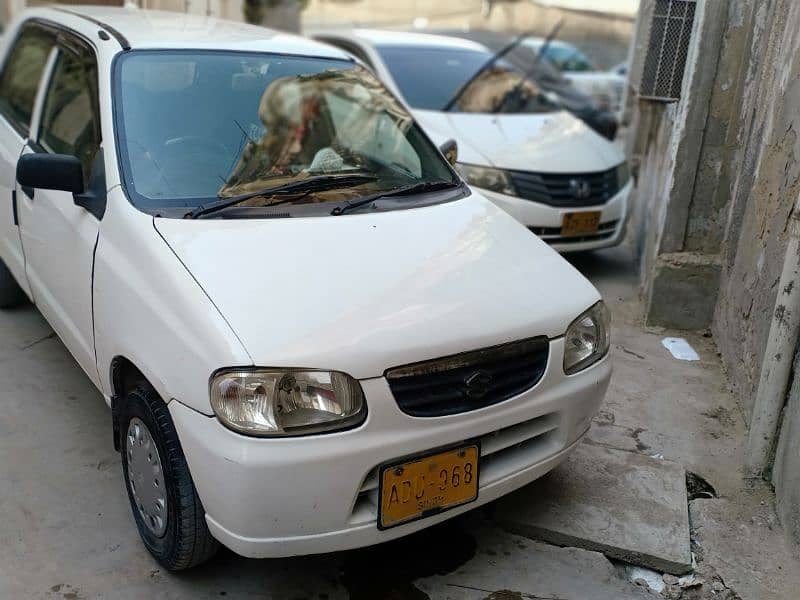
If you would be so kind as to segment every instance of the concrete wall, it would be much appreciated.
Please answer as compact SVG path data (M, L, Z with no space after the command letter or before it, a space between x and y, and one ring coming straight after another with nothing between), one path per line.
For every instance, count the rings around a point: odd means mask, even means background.
M187 12L195 14L209 14L216 17L242 21L242 0L0 0L0 23L7 22L13 18L27 6L47 5L56 3L61 4L96 4L119 5L130 3L146 9L155 9L171 11Z
M709 64L716 64L729 26L729 6L726 2L698 2L692 40L688 52L680 101L670 105L641 100L635 118L636 130L632 147L634 163L639 164L638 196L644 216L638 219L642 265L643 292L647 308L647 324L688 329L703 329L709 326L715 305L720 269L717 253L697 250L691 223L697 217L693 208L698 177L702 180L703 166L711 160L709 148L704 145L707 121L714 105L717 73ZM642 12L651 10L654 0L646 0L642 6ZM640 26L649 28L649 19L642 19ZM635 61L631 69L638 70L639 66Z
M800 377L795 377L788 402L785 409L782 429L777 449L773 471L773 482L775 486L777 510L782 524L789 538L800 544ZM794 372L798 374L800 367L800 354L798 354L794 366Z
M648 323L673 327L710 326L723 363L748 421L752 416L755 392L763 362L781 359L764 355L786 250L791 210L800 195L800 3L795 0L732 0L728 3L700 0L697 26L687 69L683 96L677 106L657 108L641 102L634 115L636 134L629 148L640 160L638 196L646 208L640 211L642 268ZM795 363L794 383L786 403L772 471L780 517L791 539L800 544L800 380L800 352Z
M25 0L0 0L0 24L6 25L25 7Z
M781 0L773 3L770 10L761 6L756 18L754 53L761 68L754 68L748 79L749 93L745 98L744 115L748 125L737 162L736 179L731 187L734 199L729 216L728 247L723 257L723 274L713 330L728 373L748 415L752 408L754 392L757 385L786 245L786 227L792 206L800 191L800 2Z
M406 28L422 25L431 28L479 28L512 32L528 31L544 37L563 18L563 24L558 38L574 43L592 57L600 68L609 68L627 59L629 44L633 33L634 17L620 14L608 14L596 11L580 11L540 5L530 0L511 2L495 1L488 18L481 13L482 0L408 0L401 2L394 0L312 0L303 14L304 27L311 28L341 24L373 27Z
M206 15L227 20L240 21L244 20L242 8L243 0L0 0L0 23L6 23L10 20L27 6L46 5L55 3L68 4L97 4L120 5L131 3L144 9L149 9L182 12L199 15ZM268 11L263 24L268 27L297 32L300 28L300 10L298 5L289 2L285 5L275 6Z
M637 131L630 149L640 163L639 196L644 206L638 224L642 262L643 289L648 304L647 319L649 324L688 329L712 328L725 366L748 417L752 406L784 254L788 216L798 192L800 112L798 36L800 32L800 3L786 0L765 3L754 0L736 0L729 3L700 2L694 48L688 60L683 97L676 107L657 108L642 102L635 117Z
M300 16L303 26L310 29L340 25L381 27L406 29L414 27L415 23L430 28L481 28L512 32L530 31L538 35L546 35L559 20L565 21L558 37L576 44L595 60L599 68L609 68L627 59L629 44L634 28L634 16L618 13L575 10L539 5L531 0L519 0L507 2L495 0L488 18L482 12L483 0L328 0L311 0ZM243 21L242 0L0 0L0 23L7 22L27 5L61 3L86 4L131 2L143 8L203 14L236 21ZM273 8L264 20L267 26L283 29L298 30L297 6Z

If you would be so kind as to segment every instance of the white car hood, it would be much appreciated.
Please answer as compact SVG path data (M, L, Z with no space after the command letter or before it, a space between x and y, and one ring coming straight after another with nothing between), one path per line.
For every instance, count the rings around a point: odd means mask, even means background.
M475 193L469 198L439 205L399 211L329 217L262 220L186 220L155 218L156 228L218 308L257 365L341 370L361 379L381 376L387 368L538 335L562 336L571 321L600 298L594 287L559 255L498 208Z
M440 144L447 138L454 138L459 146L459 161L472 164L495 166L504 169L551 173L576 173L602 171L617 166L625 160L621 150L573 116L565 112L541 114L483 114L414 110L413 115L435 142Z

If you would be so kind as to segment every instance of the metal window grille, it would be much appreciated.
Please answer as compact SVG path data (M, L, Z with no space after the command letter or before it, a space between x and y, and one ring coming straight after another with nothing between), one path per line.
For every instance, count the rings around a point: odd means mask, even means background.
M680 97L689 45L695 16L696 0L656 0L652 18L647 53L645 57L639 97L645 99L666 102L677 101Z

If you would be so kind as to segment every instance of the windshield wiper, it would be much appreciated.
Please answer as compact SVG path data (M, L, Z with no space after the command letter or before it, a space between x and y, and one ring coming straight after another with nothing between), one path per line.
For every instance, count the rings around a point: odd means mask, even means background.
M449 112L458 101L473 82L485 71L490 68L498 61L518 46L527 38L532 36L532 32L524 32L492 55L456 92L454 96L446 103L442 109L443 112Z
M254 198L287 195L299 193L306 193L351 187L377 180L378 176L366 174L351 174L347 175L323 175L310 177L299 181L295 181L261 190L227 198L221 198L216 201L200 205L186 214L184 218L193 219L212 214ZM263 207L269 207L288 202L289 198L281 201L267 204Z
M355 209L362 207L382 198L416 194L458 187L461 184L451 181L439 180L435 181L419 182L401 187L396 189L378 193L365 197L355 201L349 201L336 207L331 211L331 215L338 216Z
M492 108L491 113L498 113L505 102L506 98L514 99L520 91L526 81L532 77L550 45L552 41L558 33L563 25L565 19L560 19L555 25L549 33L544 42L537 52L533 62L529 69L523 71L519 81L509 93L500 98L496 105Z

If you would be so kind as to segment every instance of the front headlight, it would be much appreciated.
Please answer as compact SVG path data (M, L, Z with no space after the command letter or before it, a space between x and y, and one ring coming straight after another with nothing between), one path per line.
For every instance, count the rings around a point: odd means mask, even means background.
M588 367L598 361L607 354L610 344L610 314L604 303L600 301L576 319L568 328L565 337L564 364L564 372L568 375L576 373Z
M516 195L516 190L508 173L502 170L498 169L461 163L457 163L456 168L468 184L473 186L508 195Z
M616 172L618 189L620 189L625 186L628 182L630 178L630 172L629 167L627 161L622 163L616 168Z
M295 436L347 428L360 424L366 417L366 407L361 387L355 379L341 372L335 372L285 369L234 369L217 372L212 378L210 391L212 408L221 422L230 428L244 434L258 436Z

